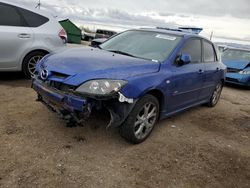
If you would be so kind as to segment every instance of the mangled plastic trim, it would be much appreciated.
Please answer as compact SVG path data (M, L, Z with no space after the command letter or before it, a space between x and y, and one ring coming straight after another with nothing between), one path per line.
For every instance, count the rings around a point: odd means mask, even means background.
M134 102L134 100L130 98L125 97L122 93L118 92L119 96L118 101L119 99L119 102L123 103L124 102L128 102L126 103L133 104Z

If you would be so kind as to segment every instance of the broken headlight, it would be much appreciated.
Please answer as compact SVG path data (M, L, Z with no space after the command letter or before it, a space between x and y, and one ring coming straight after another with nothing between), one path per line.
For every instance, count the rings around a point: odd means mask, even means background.
M99 95L109 95L118 92L123 86L127 84L127 81L121 80L114 80L102 79L100 80L94 80L88 81L84 83L76 89L76 92L84 94Z

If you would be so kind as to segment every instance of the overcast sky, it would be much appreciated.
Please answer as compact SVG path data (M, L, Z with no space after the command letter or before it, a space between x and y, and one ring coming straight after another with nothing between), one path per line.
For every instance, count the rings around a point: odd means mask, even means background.
M244 0L231 1L225 0L191 0L187 1L179 0L41 0L41 7L48 10L58 17L58 19L69 18L76 22L79 25L89 23L117 26L126 28L148 26L163 26L172 25L176 26L180 25L185 26L192 26L203 27L204 29L203 35L208 36L213 30L215 38L226 39L231 38L235 40L246 41L250 44L250 0ZM34 7L37 5L38 0L10 0Z

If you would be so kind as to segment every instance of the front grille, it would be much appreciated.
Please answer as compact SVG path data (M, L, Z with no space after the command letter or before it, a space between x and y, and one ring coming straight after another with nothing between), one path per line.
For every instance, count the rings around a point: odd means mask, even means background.
M52 71L51 74L51 76L52 78L65 79L70 76L66 74L65 74Z
M227 68L227 72L230 73L238 73L242 70L239 69L231 68Z
M34 79L38 79L39 80L45 84L49 87L53 88L60 91L67 92L77 89L76 88L75 86L68 85L58 81L48 80L43 80L40 75L36 72L34 76ZM68 77L70 76L68 75L52 71L50 77L51 79L55 78L63 81L64 80Z
M58 90L65 92L71 91L76 89L75 86L68 85L60 82L54 81L47 81L48 86L49 86Z
M52 71L51 71L49 76L50 78L54 78L62 80L64 80L70 76L70 75L65 74ZM34 73L34 77L38 78L38 79L42 80L41 77L41 76L37 71Z

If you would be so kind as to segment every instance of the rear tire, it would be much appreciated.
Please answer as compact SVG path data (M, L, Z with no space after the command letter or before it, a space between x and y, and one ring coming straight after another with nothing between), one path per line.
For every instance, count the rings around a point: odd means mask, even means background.
M22 66L22 71L26 78L29 79L31 78L35 71L36 64L48 53L41 51L35 51L30 53L24 58Z
M216 105L218 102L220 98L223 86L222 82L219 82L216 86L211 97L209 102L207 104L208 107L212 107L216 106Z
M157 98L152 95L147 94L138 101L126 120L120 128L120 135L124 138L129 142L134 144L138 144L142 142L147 139L147 138L151 133L154 127L158 120L159 116L159 103L157 99Z

